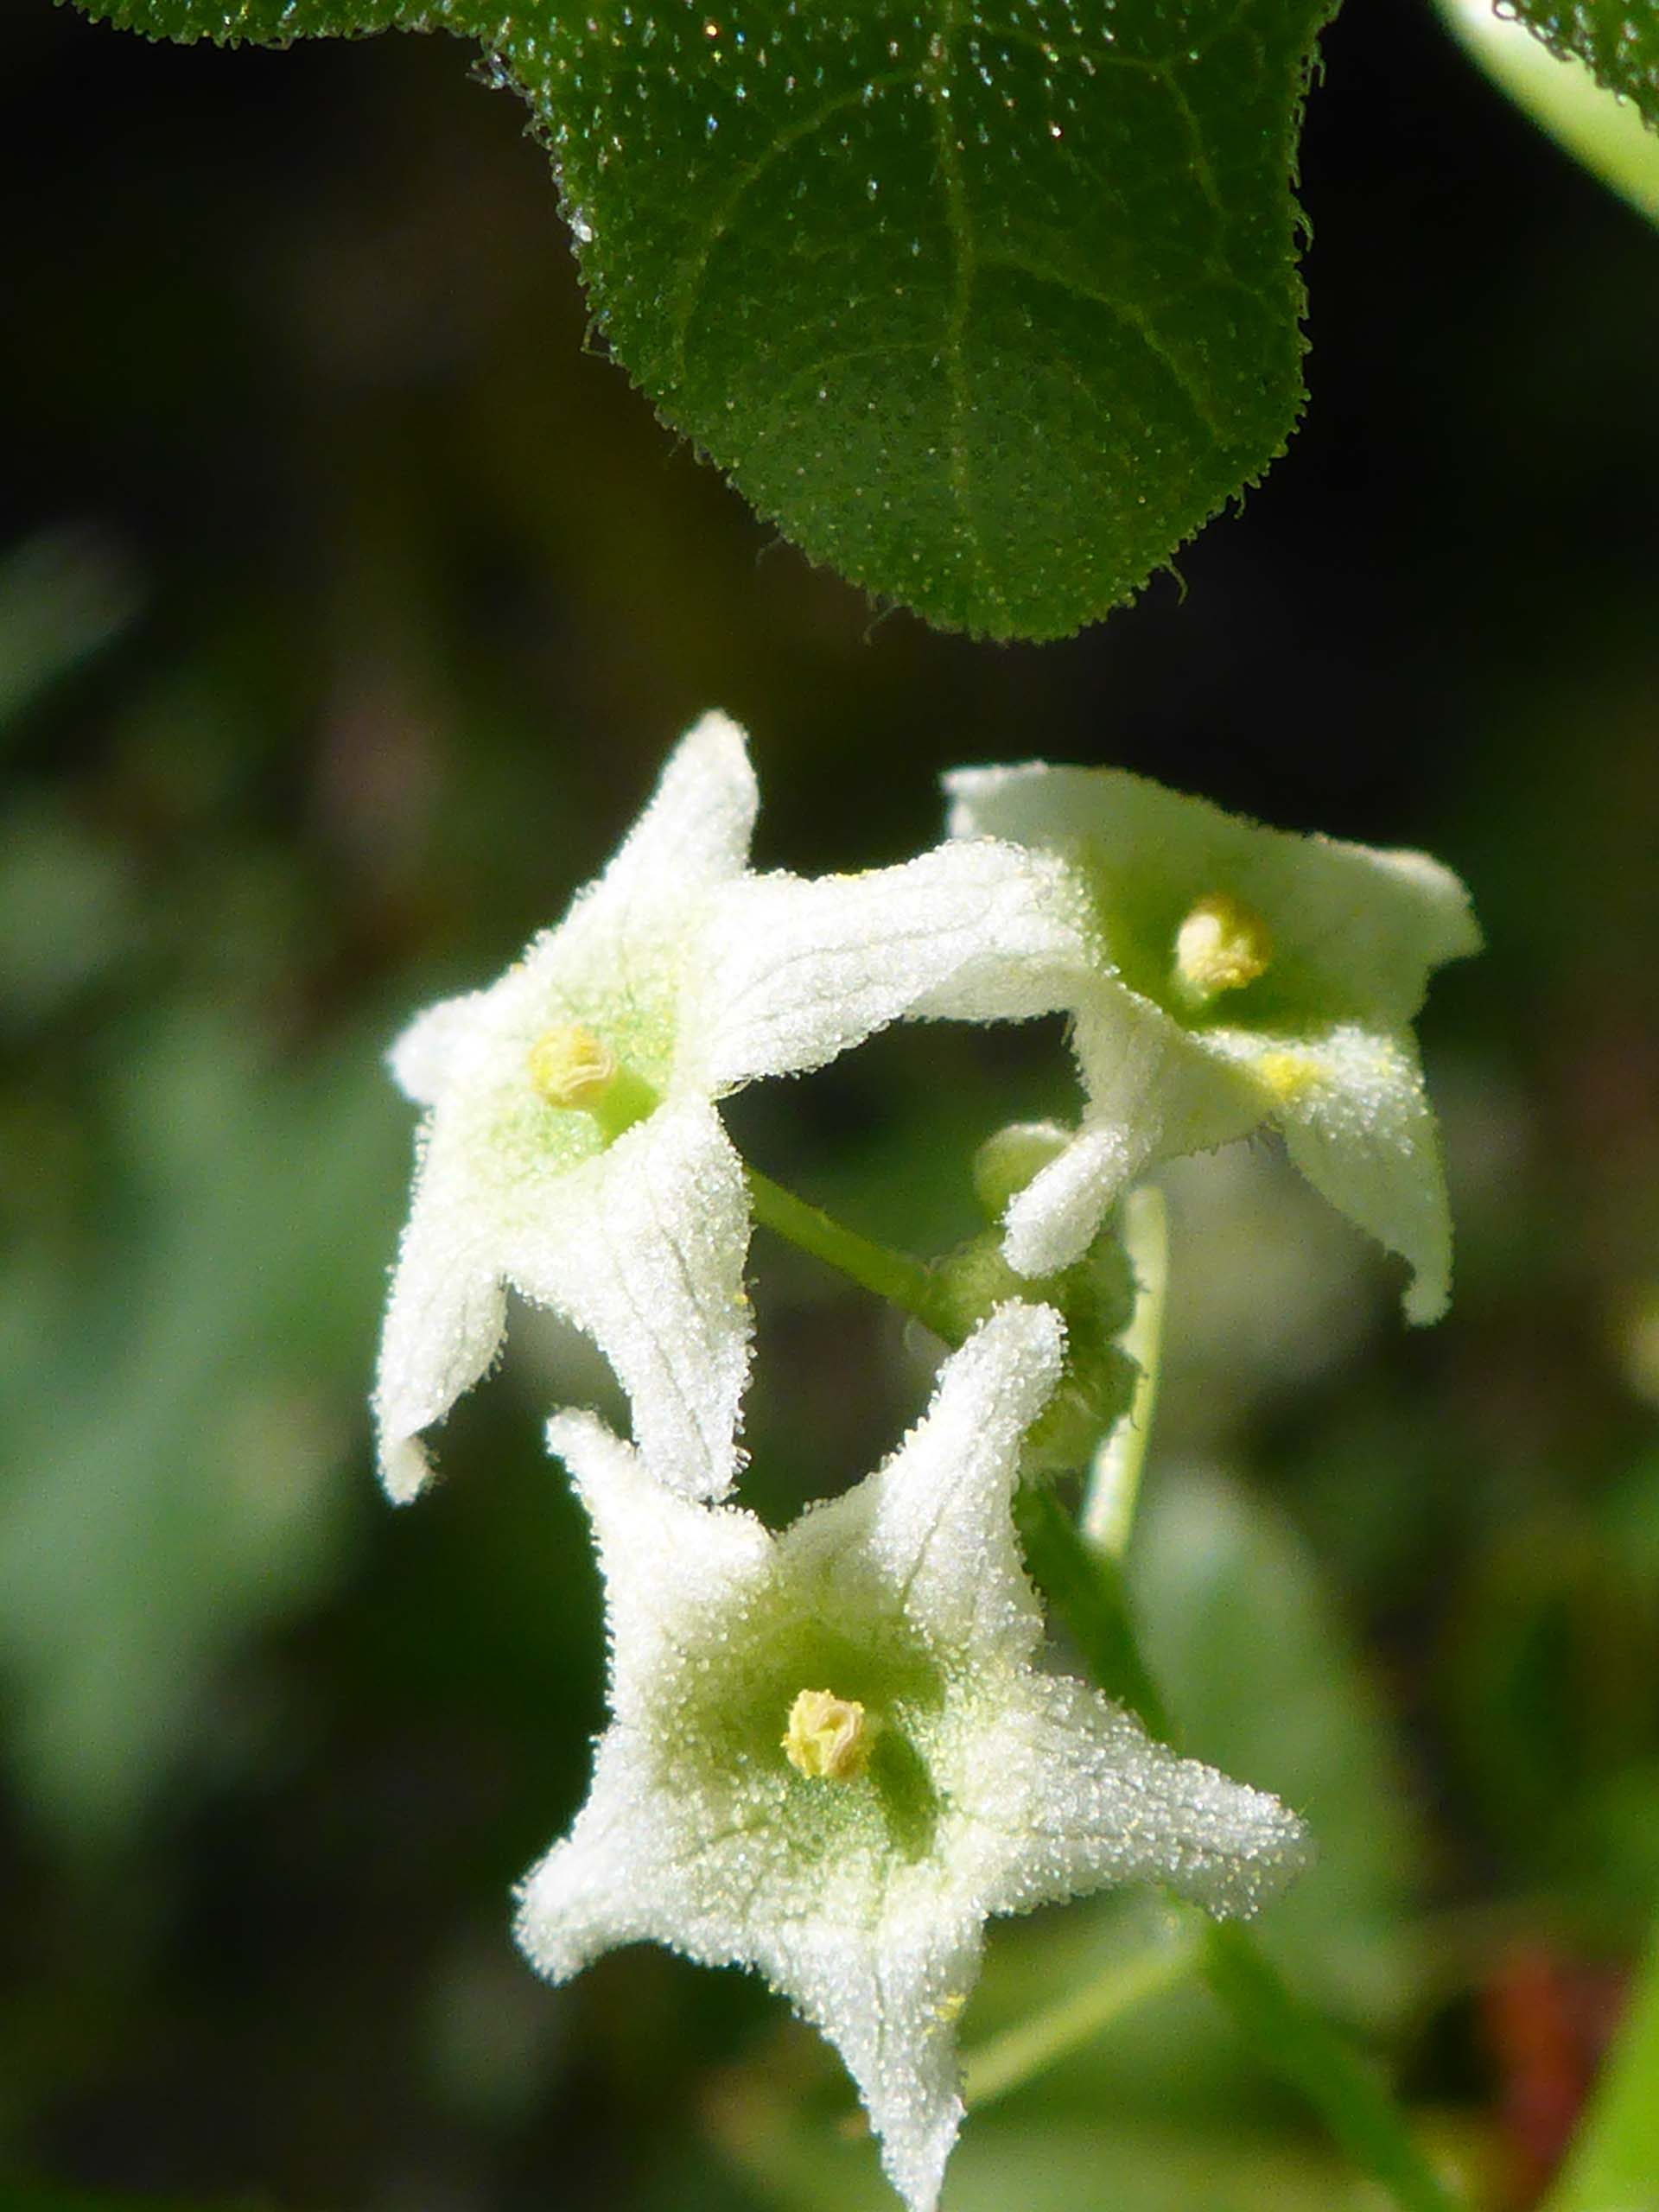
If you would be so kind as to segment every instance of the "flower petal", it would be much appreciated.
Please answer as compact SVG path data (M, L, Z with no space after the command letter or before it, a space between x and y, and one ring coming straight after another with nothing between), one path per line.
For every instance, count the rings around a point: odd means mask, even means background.
M1027 1724L1001 1729L978 1767L988 1800L986 1815L1013 1828L1020 1840L983 1904L986 1910L1018 1911L1094 1891L1105 1885L1143 1881L1164 1885L1218 1916L1250 1915L1305 1865L1309 1849L1303 1824L1272 1796L1235 1782L1152 1739L1133 1717L1091 1688L1070 1678L1031 1675L1026 1683Z
M1005 1214L1005 1255L1018 1273L1039 1278L1077 1261L1096 1234L1107 1210L1134 1177L1158 1159L1211 1147L1249 1131L1270 1109L1256 1088L1140 995L1107 976L1094 981L1079 1006L1072 1040L1089 1097L1084 1123L1075 1141L1013 1198Z
M628 947L639 942L652 947L662 931L696 907L714 887L741 875L747 865L759 794L743 730L725 714L711 710L686 733L670 756L651 800L601 876L581 893L556 935L565 939L560 957L576 965L588 953L611 971L613 987L624 988Z
M746 878L721 894L699 957L710 983L703 1009L686 1025L683 1077L726 1090L760 1076L817 1068L903 1015L979 1020L1025 1018L1067 1003L1084 954L1082 896L1069 872L1051 858L986 840L939 847L899 867L810 880L783 874Z
M432 1471L418 1440L491 1365L505 1331L505 1294L499 1269L478 1246L472 1190L466 1178L444 1172L442 1160L423 1134L410 1216L402 1239L384 1325L372 1403L382 1481L394 1501L405 1503L418 1493Z
M653 1827L648 1792L626 1738L611 1732L599 1742L591 1793L569 1837L556 1844L518 1886L515 1938L537 1970L555 1983L568 1980L609 1948L659 1935L660 1910L637 1876L640 1841Z
M837 1929L799 1922L770 1931L757 1961L768 1978L837 2049L861 2096L879 2141L883 2169L912 2212L935 2212L945 2165L964 2115L957 2083L956 2022L978 1974L982 1944L976 1917L956 1923Z
M1044 1408L1061 1372L1064 1329L1051 1306L1011 1302L998 1308L944 1365L929 1411L888 1461L855 1491L807 1512L779 1541L788 1567L810 1573L818 1563L833 1585L839 1553L847 1580L868 1586L872 1574L899 1599L912 1626L950 1649L1028 1654L1040 1633L1040 1615L1018 1551L1009 1506L1024 1433Z
M531 1298L556 1308L594 1337L610 1360L631 1399L637 1443L656 1478L685 1495L713 1499L728 1491L739 1468L736 1433L748 1366L752 1319L742 1281L751 1220L742 1167L712 1108L700 1101L658 1109L601 1154L548 1185L543 1202L512 1225L500 1245L502 1270Z
M432 1107L451 1079L458 1060L465 1057L479 1023L481 1003L487 994L475 991L436 1002L415 1018L396 1040L386 1057L395 1080L408 1098L423 1106Z
M1121 1128L1110 1126L1084 1127L1010 1202L1004 1214L1004 1255L1015 1272L1030 1278L1044 1277L1077 1262L1098 1232L1109 1205L1146 1160L1150 1147Z
M1414 1273L1403 1300L1408 1319L1421 1325L1439 1319L1449 1302L1452 1232L1437 1125L1427 1096L1416 1042L1408 1029L1392 1033L1344 1024L1319 1039L1270 1039L1233 1031L1215 1037L1267 1082L1273 1094L1272 1110L1292 1160L1323 1197L1389 1250L1405 1258Z
M664 1487L632 1448L590 1413L571 1412L554 1416L547 1424L548 1447L564 1460L591 1521L606 1587L613 1651L612 1699L618 1717L630 1718L639 1681L654 1673L665 1649L682 1643L734 1599L743 1586L767 1571L773 1541L755 1516L735 1509L703 1507Z
M1454 874L1427 856L1270 829L1125 771L1031 765L956 772L946 778L951 835L1000 836L1073 855L1095 893L1109 951L1127 961L1129 944L1170 946L1181 917L1203 896L1225 892L1264 916L1274 944L1271 986L1282 1018L1326 1020L1360 1017L1392 1027L1409 1020L1421 1005L1430 969L1480 947L1465 889Z

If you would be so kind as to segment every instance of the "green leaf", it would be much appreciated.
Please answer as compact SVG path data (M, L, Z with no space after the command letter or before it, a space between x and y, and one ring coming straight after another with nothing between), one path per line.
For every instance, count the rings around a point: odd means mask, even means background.
M1282 452L1302 404L1296 208L1288 187L1313 41L1336 0L1010 0L831 9L779 0L579 9L552 0L499 10L471 0L88 0L111 20L159 34L228 39L402 26L476 31L530 101L550 145L589 290L595 329L661 411L815 559L944 626L999 637L1065 635L1138 590L1204 523Z
M73 1296L0 1301L0 1391L10 1416L10 1448L0 1482L0 1670L10 1712L5 1758L24 1808L44 1827L77 1843L104 1846L127 1835L168 1780L213 1744L204 1721L213 1680L260 1627L301 1610L340 1567L355 1494L338 1479L356 1444L378 1272L391 1233L400 1117L365 1038L353 1033L310 1066L275 1065L227 1013L182 1013L130 1045L97 1095L119 1135L128 1206L89 1248Z
M1515 15L1498 16L1490 0L1437 0L1452 30L1478 65L1546 131L1592 173L1655 222L1659 222L1659 131L1650 127L1641 108L1618 96L1564 45L1552 40L1550 51ZM1649 119L1656 110L1650 94L1644 104ZM1659 23L1659 7L1649 19Z
M1408 2005L1422 1963L1408 1930L1422 1871L1423 1840L1409 1783L1382 1705L1322 1585L1318 1565L1298 1532L1268 1505L1217 1474L1182 1473L1154 1465L1128 1556L1130 1593L1148 1663L1181 1725L1181 1749L1281 1796L1305 1815L1319 1848L1314 1865L1275 1905L1263 1924L1264 1945L1322 2007L1373 2031L1396 2024Z
M447 29L482 34L489 11L470 0L77 0L83 11L93 18L149 37L190 44L205 39L219 44L263 43L287 44L301 35L363 35L392 28L413 30Z
M1649 125L1659 125L1659 6L1655 0L1512 0L1510 11L1559 55L1573 55L1587 63L1599 84L1633 100Z
M1547 2201L1545 2212L1638 2212L1655 2202L1656 2177L1659 2176L1659 1931L1656 1931L1645 1966L1633 1988L1628 2011L1591 2107L1554 2193Z
M992 8L958 4L798 11L773 5L636 10L632 26L514 16L504 53L550 127L600 331L671 423L691 436L815 557L945 626L1002 636L1066 633L1138 588L1177 546L1280 452L1301 404L1289 170L1309 48L1328 0L1155 0L1122 15L1065 0Z

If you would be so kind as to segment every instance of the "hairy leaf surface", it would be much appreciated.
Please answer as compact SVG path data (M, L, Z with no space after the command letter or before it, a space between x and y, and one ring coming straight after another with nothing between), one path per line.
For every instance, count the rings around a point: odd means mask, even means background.
M1064 635L1130 594L1281 452L1302 404L1294 145L1313 40L1335 0L935 0L809 7L791 0L489 7L476 0L88 0L110 20L162 35L237 40L400 26L471 32L528 99L553 156L600 334L660 410L814 558L943 626L998 637Z
M1659 126L1659 0L1516 0L1512 12L1558 54L1574 55L1586 62L1599 83L1632 100L1650 125Z

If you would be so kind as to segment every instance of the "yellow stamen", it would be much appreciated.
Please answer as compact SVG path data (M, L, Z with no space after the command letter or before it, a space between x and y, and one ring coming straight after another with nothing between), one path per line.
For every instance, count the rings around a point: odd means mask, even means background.
M860 1702L841 1699L830 1691L803 1689L794 1700L781 1746L791 1764L805 1777L844 1781L862 1774L868 1765L876 1726Z
M1271 932L1261 914L1230 893L1218 892L1198 899L1179 927L1175 946L1175 974L1188 995L1201 1001L1224 991L1241 988L1257 979L1270 965L1274 950Z
M532 1045L527 1059L531 1086L548 1104L561 1109L590 1109L600 1103L613 1086L619 1071L615 1058L598 1038L582 1026L571 1024L550 1028Z

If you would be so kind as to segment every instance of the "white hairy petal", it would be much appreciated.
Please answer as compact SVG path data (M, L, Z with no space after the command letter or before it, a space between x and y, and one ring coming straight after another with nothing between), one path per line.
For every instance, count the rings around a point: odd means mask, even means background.
M1026 1710L999 1740L993 1766L1025 1773L1001 1793L1020 1792L1028 1806L1027 1844L995 1887L997 1910L1018 1910L1089 1892L1105 1885L1141 1881L1160 1882L1217 1916L1249 1915L1305 1864L1308 1850L1302 1825L1275 1797L1236 1783L1152 1739L1135 1718L1088 1686L1067 1678L1032 1678L1026 1686Z
M878 1474L774 1537L747 1513L661 1497L636 1453L589 1416L567 1415L550 1425L595 1523L612 1641L611 1725L598 1750L591 1797L570 1834L533 1870L521 1893L518 1940L543 1973L563 1979L607 1944L650 1936L709 1964L741 1963L760 1971L836 2044L864 2097L889 2175L914 2212L931 2212L962 2113L956 2082L955 2021L976 1980L985 1916L1128 1879L1166 1882L1218 1911L1249 1911L1292 1872L1300 1856L1300 1825L1275 1802L1158 1746L1096 1692L1036 1671L1041 1616L1023 1571L1008 1509L1024 1429L1039 1411L1058 1371L1062 1325L1051 1308L1007 1304L944 1365L930 1412ZM803 1690L843 1701L867 1747L862 1763L836 1772L794 1764L794 1709Z
M751 1217L742 1166L711 1105L695 1100L663 1106L601 1152L565 1173L502 1238L502 1265L525 1295L565 1314L599 1343L630 1395L638 1443L646 1461L672 1488L702 1498L723 1495L738 1471L734 1439L749 1361L752 1314L742 1285Z
M835 2045L857 2087L879 2140L883 2169L912 2212L935 2212L948 2159L963 2118L956 2051L956 2019L980 1971L982 1919L976 1911L958 1920L940 1916L917 1924L842 1930L800 1922L771 1934L756 1965Z
M743 732L727 715L713 710L704 715L683 737L668 760L652 800L600 878L585 892L576 911L583 932L607 941L654 930L665 912L671 917L744 873L758 807L758 790Z
M1246 1065L1266 1070L1275 1088L1273 1112L1291 1159L1326 1199L1412 1268L1413 1278L1404 1300L1408 1319L1421 1325L1439 1319L1449 1302L1451 1224L1436 1122L1426 1095L1420 1057L1410 1031L1389 1033L1344 1023L1317 1039L1273 1039L1243 1033L1218 1033L1214 1044Z
M612 1700L615 1716L633 1719L648 1702L655 1669L682 1637L683 1627L731 1600L734 1592L767 1573L772 1541L755 1516L734 1508L717 1513L664 1490L639 1454L591 1413L572 1412L553 1417L547 1425L548 1446L566 1463L593 1526L613 1634Z
M1110 951L1115 907L1172 906L1173 920L1205 893L1224 889L1269 918L1277 966L1310 998L1333 994L1343 1007L1398 1027L1419 1011L1432 969L1480 948L1466 891L1457 876L1428 856L1272 829L1125 771L1031 765L956 772L945 778L952 836L995 836L1065 852L1086 846L1088 872L1103 889L1103 919Z
M946 1646L971 1647L983 1655L1006 1647L1027 1656L1039 1641L1041 1618L1024 1575L1009 1510L1021 1438L1046 1403L1060 1376L1064 1332L1057 1314L1048 1306L1010 1303L1000 1307L944 1368L929 1411L889 1460L855 1490L804 1515L782 1540L793 1563L833 1580L839 1571L903 1593L907 1616L918 1630Z
M939 847L898 867L810 880L783 874L749 877L731 886L716 902L699 958L709 982L696 1039L688 1040L696 1078L719 1090L759 1077L814 1069L903 1015L1003 1020L1050 1012L1062 1004L1084 952L1077 894L1070 874L1048 858L988 841Z
M460 1189L423 1142L411 1211L394 1270L372 1398L380 1471L389 1494L400 1503L417 1495L431 1469L419 1439L488 1368L499 1347L505 1320L505 1288L489 1247L475 1239L469 1192Z
M1213 1147L1249 1132L1267 1110L1255 1086L1214 1060L1204 1046L1139 995L1109 982L1097 981L1078 1001L1072 1043L1089 1098L1083 1125L1070 1145L1014 1198L1005 1213L1005 1253L1010 1265L1025 1275L1041 1277L1078 1260L1097 1232L1107 1210L1136 1176L1157 1159Z
M423 1107L433 1107L447 1086L454 1080L458 1066L474 1044L483 993L470 993L433 1004L413 1020L393 1045L386 1057L395 1080L406 1096Z
M1099 935L1092 974L1071 1002L1087 1102L1077 1140L1014 1198L1006 1216L1006 1256L1020 1272L1040 1275L1077 1258L1123 1183L1156 1160L1211 1147L1269 1120L1282 1128L1292 1157L1325 1196L1413 1265L1408 1318L1431 1320L1445 1308L1449 1277L1449 1217L1436 1137L1408 1028L1433 967L1479 949L1465 887L1433 859L1265 828L1124 772L1027 766L959 771L947 779L953 836L998 836L1065 856L1088 889Z

